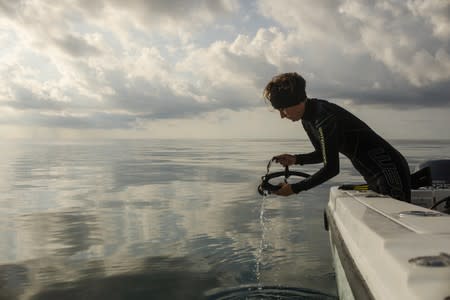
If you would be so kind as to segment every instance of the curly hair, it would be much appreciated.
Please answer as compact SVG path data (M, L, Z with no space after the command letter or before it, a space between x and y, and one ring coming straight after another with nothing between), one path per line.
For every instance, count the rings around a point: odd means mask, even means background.
M284 73L273 77L269 83L266 86L263 92L264 99L269 101L274 108L286 107L300 103L306 100L306 94L305 90L306 86L306 82L304 78L295 72L291 73Z

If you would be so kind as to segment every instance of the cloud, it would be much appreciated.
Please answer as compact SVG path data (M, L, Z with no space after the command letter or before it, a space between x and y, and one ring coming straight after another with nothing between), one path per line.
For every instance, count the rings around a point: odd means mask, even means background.
M450 64L448 4L444 1L385 1L319 0L311 2L290 0L246 2L230 0L212 1L146 1L142 0L118 1L88 0L48 2L44 1L0 1L0 40L5 46L0 52L0 109L13 113L6 119L11 123L68 128L143 128L148 124L160 120L197 118L202 115L207 123L211 115L224 110L239 114L265 105L261 95L264 86L276 73L296 71L306 76L308 94L312 97L349 100L356 104L375 104L398 108L411 107L448 107L450 103Z
M164 16L177 20L182 19L190 19L193 15L212 22L217 15L230 13L238 9L239 5L238 1L232 0L217 0L213 1L203 0L174 0L170 1L152 0L148 1L144 0L131 0L126 3L119 0L114 0L107 3L120 8L123 9L141 13L148 16L148 21L151 22L156 18ZM88 1L80 1L84 4L88 3Z
M450 14L449 16L450 3L447 1L429 1L415 0L411 0L407 2L408 9L412 12L414 16L418 16L422 17L425 21L430 23L433 31L433 35L443 40L444 41L448 41L450 36Z
M115 32L123 32L123 27L128 28L132 27L136 30L148 33L158 34L163 33L177 36L187 42L197 32L204 31L208 29L207 25L211 24L222 18L226 18L237 12L240 8L239 1L235 0L216 0L212 1L204 0L175 0L171 1L155 0L131 0L126 2L119 0L107 1L97 0L91 1L79 0L76 6L88 15L92 15L103 20L91 20L92 23L100 27L107 25L112 26ZM118 34L128 36L128 32ZM93 11L93 7L98 8Z
M53 41L57 47L58 47L66 53L73 56L86 56L99 55L100 51L94 46L89 44L84 38L76 36L72 34L68 34L60 38L54 38Z
M334 1L322 0L306 4L300 1L283 0L276 3L269 1L262 1L260 5L260 13L275 20L303 42L291 46L303 53L304 69L311 74L309 78L323 82L317 89L331 95L336 86L347 86L338 90L337 96L354 99L356 103L378 98L370 95L375 94L380 98L386 96L377 92L384 91L400 100L394 103L419 104L426 91L434 91L439 97L436 101L436 105L449 104L450 99L444 96L448 89L439 93L437 89L450 85L450 74L449 35L445 35L450 27L449 17L444 13L449 10L450 4L440 1L430 1L426 2L420 1L385 1L381 2L363 1Z

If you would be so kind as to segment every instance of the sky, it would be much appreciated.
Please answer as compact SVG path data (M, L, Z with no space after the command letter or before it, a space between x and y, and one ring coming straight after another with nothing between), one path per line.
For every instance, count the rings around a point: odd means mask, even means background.
M273 138L301 139L307 138L300 123L284 119L263 100L262 91L273 76L286 72L297 72L306 79L308 97L328 100L344 107L362 119L377 132L388 139L450 139L449 121L450 103L450 0L276 0L245 1L231 0L63 0L58 1L30 0L0 0L0 133L3 138L62 139L93 138Z

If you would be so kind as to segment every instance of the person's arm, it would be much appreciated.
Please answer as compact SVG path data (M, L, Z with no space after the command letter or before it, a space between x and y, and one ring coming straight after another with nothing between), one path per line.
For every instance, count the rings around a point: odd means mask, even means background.
M319 150L312 151L314 152L303 154L297 154L295 155L296 159L296 164L301 165L311 164L315 164L323 162L323 158L320 150Z
M303 154L296 154L295 156L296 160L295 164L301 165L310 164L315 164L323 162L323 158L319 142L317 140L312 134L311 131L314 130L310 124L306 125L303 122L303 126L311 142L314 147L315 151L309 153Z
M324 166L316 173L302 181L291 186L293 192L296 193L310 189L330 179L339 173L339 166L338 135L337 125L334 117L327 120L328 121L318 127L320 139L318 148L316 148L316 151L301 157L301 159L304 159L309 162L312 161L318 161L317 154L314 154L319 151L320 161L323 161Z

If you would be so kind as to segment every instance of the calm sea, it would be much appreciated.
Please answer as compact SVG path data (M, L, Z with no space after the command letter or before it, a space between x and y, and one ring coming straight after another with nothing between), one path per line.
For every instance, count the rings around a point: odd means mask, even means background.
M207 299L287 299L292 295L292 299L328 299L337 294L327 234L323 227L323 211L326 205L330 186L362 180L345 158L341 157L341 173L331 181L309 191L290 197L260 196L256 189L269 159L275 154L308 152L312 150L309 141L265 140L162 140L128 141L40 142L33 141L1 142L0 150L0 299ZM407 158L412 169L417 163L428 159L449 158L450 141L391 141ZM320 166L306 166L299 170L312 174ZM281 170L277 165L272 171Z

